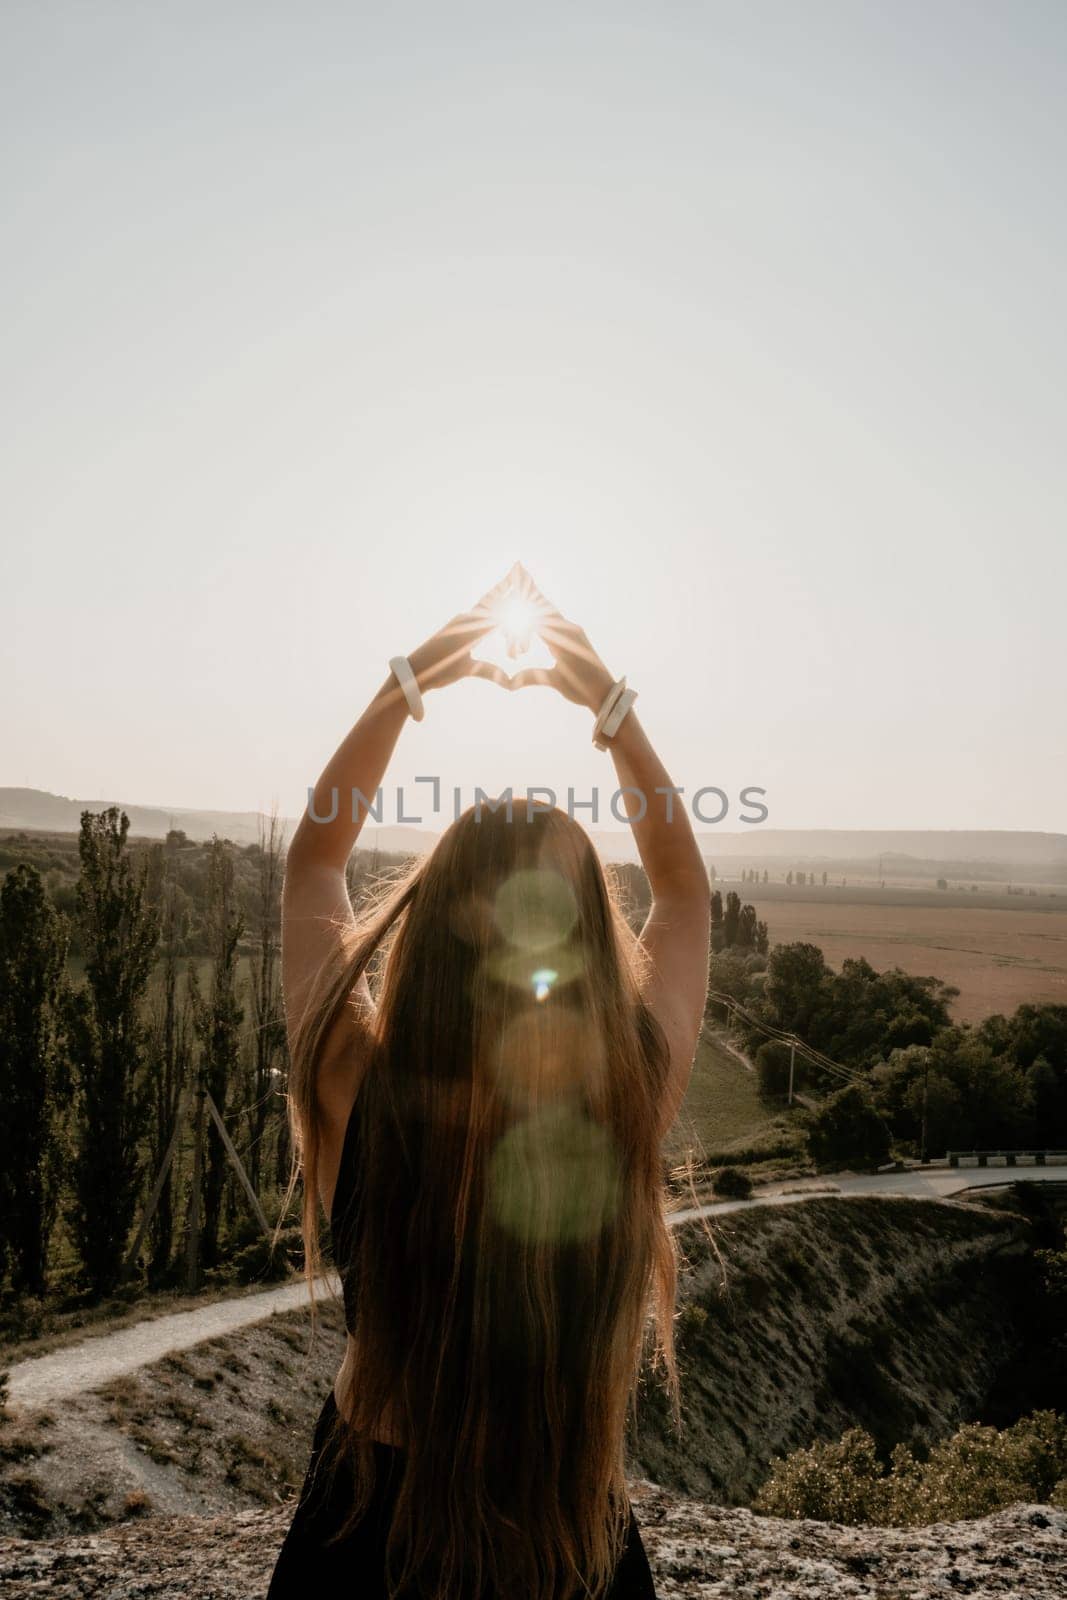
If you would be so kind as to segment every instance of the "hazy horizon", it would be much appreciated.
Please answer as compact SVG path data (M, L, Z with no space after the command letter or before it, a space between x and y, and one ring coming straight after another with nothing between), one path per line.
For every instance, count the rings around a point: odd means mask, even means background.
M183 8L15 6L0 17L4 280L9 316L4 404L5 548L0 647L5 686L0 784L173 808L300 813L305 792L388 668L519 559L640 694L636 709L678 785L766 789L767 828L1058 830L1067 811L1063 709L1064 318L1067 13L1055 5L814 3L752 7L541 6L533 16L489 8ZM590 717L539 689L514 696L474 682L428 697L426 721L404 730L387 783L436 774L443 787L615 789L613 768L590 744Z

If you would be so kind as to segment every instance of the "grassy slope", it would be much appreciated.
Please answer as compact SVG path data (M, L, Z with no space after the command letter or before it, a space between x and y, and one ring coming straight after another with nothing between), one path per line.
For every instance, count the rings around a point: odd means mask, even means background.
M743 1161L752 1179L788 1176L812 1169L804 1151L796 1110L767 1106L758 1094L756 1077L706 1026L698 1048L687 1096L664 1148L672 1161L681 1160L690 1150L695 1161L713 1167L727 1161Z

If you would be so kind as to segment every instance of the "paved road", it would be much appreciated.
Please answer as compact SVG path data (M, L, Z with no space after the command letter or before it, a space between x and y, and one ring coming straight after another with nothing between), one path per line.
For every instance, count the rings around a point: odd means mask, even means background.
M218 1301L188 1311L163 1316L16 1364L9 1369L9 1403L16 1408L41 1407L57 1403L156 1361L169 1354L229 1333L307 1303L307 1289L302 1281L243 1297ZM1067 1165L1045 1167L932 1169L872 1175L840 1174L768 1186L749 1201L725 1200L675 1213L675 1223L756 1206L787 1204L830 1195L873 1194L942 1199L970 1188L998 1186L1023 1178L1029 1181L1067 1183Z
M880 1174L834 1174L761 1187L751 1201L732 1200L716 1202L677 1213L674 1220L678 1222L692 1220L701 1214L715 1215L756 1205L786 1204L833 1194L846 1195L899 1195L929 1199L944 1199L972 1188L1000 1187L1018 1180L1067 1184L1067 1166L1066 1162L1042 1167L1032 1166L972 1168L932 1168Z

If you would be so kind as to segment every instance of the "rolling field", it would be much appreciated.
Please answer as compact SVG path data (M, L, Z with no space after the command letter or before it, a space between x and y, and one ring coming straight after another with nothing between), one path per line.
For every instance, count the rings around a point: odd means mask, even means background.
M731 885L768 922L772 944L806 940L819 946L830 964L838 968L845 958L863 956L878 970L896 966L917 975L934 975L961 990L952 1010L955 1021L975 1023L996 1012L1009 1013L1024 1002L1067 1004L1067 896L1042 896L1036 904L1017 897L981 896L978 904L968 904L962 896L893 890L843 891L839 889L784 891L781 886Z

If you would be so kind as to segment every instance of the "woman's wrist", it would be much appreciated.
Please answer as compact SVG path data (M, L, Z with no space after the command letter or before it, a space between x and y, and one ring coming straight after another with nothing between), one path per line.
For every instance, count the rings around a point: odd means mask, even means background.
M599 712L609 692L616 681L602 663L598 666L589 686L585 703L590 711L596 716Z

